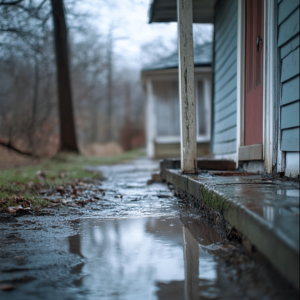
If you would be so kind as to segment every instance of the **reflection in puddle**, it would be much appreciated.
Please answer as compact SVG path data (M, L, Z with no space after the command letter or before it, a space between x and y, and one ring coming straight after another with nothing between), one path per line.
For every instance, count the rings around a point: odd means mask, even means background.
M277 190L277 194L281 195L285 195L286 196L299 198L299 190L297 189L291 189L289 190Z
M74 284L78 289L85 291L85 299L95 299L99 297L103 299L186 299L217 299L219 292L217 285L218 274L217 265L212 254L200 245L210 245L219 241L219 235L211 228L207 227L205 223L198 220L191 221L186 219L162 218L139 218L135 219L104 219L100 220L90 219L80 219L79 224L80 235L69 237L70 252L84 258L84 262L73 269L71 273L77 273L78 277Z

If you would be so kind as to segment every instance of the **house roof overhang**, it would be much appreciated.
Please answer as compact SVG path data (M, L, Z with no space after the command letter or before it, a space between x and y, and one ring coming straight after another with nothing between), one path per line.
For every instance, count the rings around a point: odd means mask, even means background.
M166 81L175 79L178 80L178 69L177 67L175 68L162 69L148 70L142 70L140 79L141 77L142 85L145 92L146 90L146 86L147 80L162 80ZM195 64L194 68L194 72L195 78L202 77L210 77L213 71L211 66L196 66Z
M212 62L212 43L208 42L200 45L195 45L194 48L194 66L204 67L208 67L211 66ZM142 71L145 72L153 70L160 70L178 68L178 52L176 51L167 57L162 58L158 61L147 65L143 67Z
M177 22L177 0L152 0L149 10L149 23L158 22ZM214 15L214 7L216 0L193 0L193 23L213 23Z

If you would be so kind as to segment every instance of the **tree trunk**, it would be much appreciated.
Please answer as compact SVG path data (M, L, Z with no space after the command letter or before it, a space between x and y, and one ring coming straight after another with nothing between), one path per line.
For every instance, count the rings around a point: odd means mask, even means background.
M30 149L34 152L35 151L34 142L34 132L36 128L37 114L37 106L39 87L39 78L40 80L39 73L39 63L37 57L35 57L35 61L34 80L33 96L32 107L32 111L31 120L28 131L27 130L29 145Z
M64 10L63 0L51 0L52 6L52 11L54 27L54 34L56 55L57 77L59 108L60 130L60 146L59 151L68 151L79 152L76 139L75 127L72 100L71 85L70 80L69 59L67 29Z
M112 87L113 89L112 82L112 75L113 69L112 62L113 64L112 58L113 52L112 54L113 48L113 44L112 29L110 29L109 36L108 35L107 62L108 67L107 74L107 114L108 122L106 126L107 126L107 137L106 137L108 142L113 140L112 127L113 127L112 120L112 110L113 102L112 104L113 99L112 94Z

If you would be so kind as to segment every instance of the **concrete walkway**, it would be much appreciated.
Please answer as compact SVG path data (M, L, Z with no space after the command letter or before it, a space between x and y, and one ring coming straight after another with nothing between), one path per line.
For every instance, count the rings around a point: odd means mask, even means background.
M299 182L271 178L260 175L248 176L219 176L213 175L208 172L203 172L196 176L181 175L181 171L168 168L165 172L167 182L171 183L177 188L187 194L193 196L196 202L196 206L201 210L204 206L212 208L220 213L228 223L233 226L272 263L287 280L299 291Z

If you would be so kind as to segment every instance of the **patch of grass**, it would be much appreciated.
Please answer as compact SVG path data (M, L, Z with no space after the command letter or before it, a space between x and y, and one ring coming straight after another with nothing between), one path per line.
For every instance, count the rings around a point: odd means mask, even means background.
M3 170L0 171L0 199L13 199L14 195L21 193L24 198L27 197L31 199L37 195L35 191L30 189L30 185L39 185L43 188L54 186L63 185L69 182L73 182L77 179L102 179L101 174L85 170L84 169L85 166L110 165L132 160L144 155L144 151L139 149L122 153L122 154L110 157L104 157L88 156L65 153L61 153L51 158L44 160L37 164L31 166L21 167Z
M13 190L7 189L3 189L3 187L0 191L0 212L4 210L9 207L12 207L21 205L22 207L26 207L30 206L34 208L48 205L49 201L40 198L34 195L33 191L29 190L27 190L17 191L20 193L17 193Z
M39 198L35 197L32 202L32 206L36 208L41 208L39 207L47 206L50 202L44 199Z

